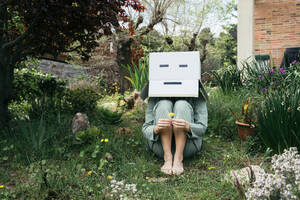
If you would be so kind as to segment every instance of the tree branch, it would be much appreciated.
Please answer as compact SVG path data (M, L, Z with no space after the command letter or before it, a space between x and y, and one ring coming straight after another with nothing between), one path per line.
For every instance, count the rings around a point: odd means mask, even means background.
M41 11L36 15L36 16L33 22L29 28L24 33L19 36L13 41L6 43L1 46L2 49L9 48L14 46L26 38L29 34L37 22L39 18L38 16L40 15Z

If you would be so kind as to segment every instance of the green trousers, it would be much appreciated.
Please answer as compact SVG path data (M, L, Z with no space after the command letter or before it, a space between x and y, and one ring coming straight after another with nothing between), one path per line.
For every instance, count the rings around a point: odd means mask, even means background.
M150 98L149 101L148 106L154 105L152 111L153 125L156 125L159 119L170 119L169 113L171 112L175 113L174 118L177 119L183 119L191 124L195 123L194 122L194 110L193 106L194 104L195 98L182 98L171 97L167 98ZM200 150L202 142L202 137L192 138L191 133L187 133L187 138L183 153L183 157L185 158L189 157L193 155ZM150 150L154 152L157 156L162 158L164 157L164 153L160 137L159 135L155 135L153 139L147 140L147 145ZM171 150L174 155L175 152L176 145L175 142L175 138L173 134ZM146 112L146 119L148 114L149 116L149 111L147 107L148 112ZM197 146L196 144L197 141Z

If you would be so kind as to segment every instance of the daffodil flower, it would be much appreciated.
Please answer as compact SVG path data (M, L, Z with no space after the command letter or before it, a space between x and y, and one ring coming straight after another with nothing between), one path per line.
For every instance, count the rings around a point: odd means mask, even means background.
M168 115L171 117L173 117L175 114L176 113L170 112Z
M89 171L87 174L88 176L92 174L92 171Z
M146 176L145 179L148 180L150 178Z
M109 140L110 139L106 138L105 137L104 142L108 142Z
M4 185L0 185L0 189L5 187L4 186Z
M107 176L107 179L111 180L113 177L111 176Z
M213 166L210 167L208 167L208 170L212 170L216 168Z
M104 139L101 139L101 142L104 142Z

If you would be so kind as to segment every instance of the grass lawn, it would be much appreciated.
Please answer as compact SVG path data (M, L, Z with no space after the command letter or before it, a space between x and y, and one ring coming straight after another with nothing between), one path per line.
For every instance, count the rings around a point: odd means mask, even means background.
M210 131L204 137L202 150L193 157L184 161L185 171L181 176L169 176L159 172L163 161L146 150L145 143L141 130L144 119L143 114L136 111L124 113L122 123L118 125L104 125L97 117L97 112L89 114L90 124L100 130L94 135L82 141L76 140L71 131L71 124L72 116L61 117L57 116L45 124L45 142L38 143L38 139L28 138L28 141L16 133L29 133L16 124L14 129L4 131L3 135L5 139L0 141L0 185L4 186L0 191L0 199L127 199L174 199L240 199L237 189L230 184L223 181L224 175L232 169L239 169L245 167L249 160L253 165L263 162L264 156L258 154L251 156L246 154L245 145L238 139L237 134L230 140L226 139L219 134L215 134ZM120 127L128 127L133 131L134 135L117 135L114 131ZM41 133L37 121L37 126L31 125L31 132ZM108 139L107 143L100 139ZM115 186L120 180L119 187ZM37 143L41 145L36 148Z

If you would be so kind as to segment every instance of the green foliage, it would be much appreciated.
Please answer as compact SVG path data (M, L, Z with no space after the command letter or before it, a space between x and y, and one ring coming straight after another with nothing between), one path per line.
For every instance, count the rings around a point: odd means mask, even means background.
M57 79L56 77L48 74L47 75L34 69L28 70L30 69L24 68L22 69L16 69L14 74L13 89L13 100L18 101L20 102L25 100L28 101L32 101L38 98L45 96L47 96L51 98L55 98L55 96L57 96L61 95L63 91L65 86L65 82Z
M87 112L95 110L97 105L97 102L100 98L99 94L94 91L93 89L87 88L78 88L74 90L68 90L65 97L69 108L68 110L72 113L81 112Z
M76 138L80 140L85 141L94 140L98 138L101 133L100 129L94 126L91 126L93 127L89 127L87 130L81 131L80 130L77 134L76 132Z
M232 24L227 27L223 27L225 30L225 32L222 32L219 37L215 40L215 49L216 53L220 56L221 62L225 68L226 67L233 65L236 65L237 53L237 24Z
M20 120L17 121L22 135L25 139L25 141L31 149L30 149L26 152L29 152L35 156L32 157L42 158L43 155L45 150L45 141L47 140L46 137L48 135L44 134L46 133L43 116L42 116L39 123L31 123L27 124Z
M264 153L266 150L267 149L262 140L258 135L254 136L248 136L246 140L245 142L244 140L245 149L246 153L251 154L249 155L254 155L260 153Z
M245 102L244 101L249 95L247 90L241 90L234 92L229 93L224 95L224 93L218 89L214 89L209 91L210 97L210 102L208 105L208 114L209 118L208 123L208 133L215 135L218 135L226 139L232 140L232 139L237 137L237 128L235 122L236 121L235 117L231 114L229 109L232 109L236 113L240 112L241 106L241 102Z
M122 118L123 113L116 111L112 111L108 109L104 108L101 107L100 109L99 116L101 121L105 124L111 124L113 125L118 124L122 121L121 117Z
M230 65L232 66L224 67L216 71L213 71L209 74L211 74L215 77L217 84L221 89L224 94L229 93L232 91L235 91L242 87L242 81L241 77L242 73L240 69L235 65Z
M27 107L23 112L27 112L30 118L39 118L42 112L47 115L51 113L55 113L63 111L64 107L64 98L66 90L65 87L65 82L58 79L54 76L48 74L46 75L33 69L29 70L24 68L22 69L16 69L14 74L15 78L13 82L13 93L12 97L11 104L23 104Z
M259 135L266 146L270 148L276 152L282 153L284 149L291 147L296 147L300 148L300 89L296 88L293 93L290 93L291 90L287 90L287 92L281 93L283 92L276 91L269 94L265 97L265 100L259 108L258 111L258 125Z
M128 72L130 76L130 77L125 76L126 79L129 80L132 85L137 91L141 91L148 81L149 79L149 61L147 57L144 58L139 60L139 62L138 67L133 61L131 65L123 66Z
M262 93L262 89L267 87L272 83L272 79L274 79L271 73L268 72L271 72L273 69L273 73L274 72L273 68L267 63L265 62L251 61L249 62L244 62L243 64L244 78L245 82L245 86L249 88L254 88L258 91L256 92Z

